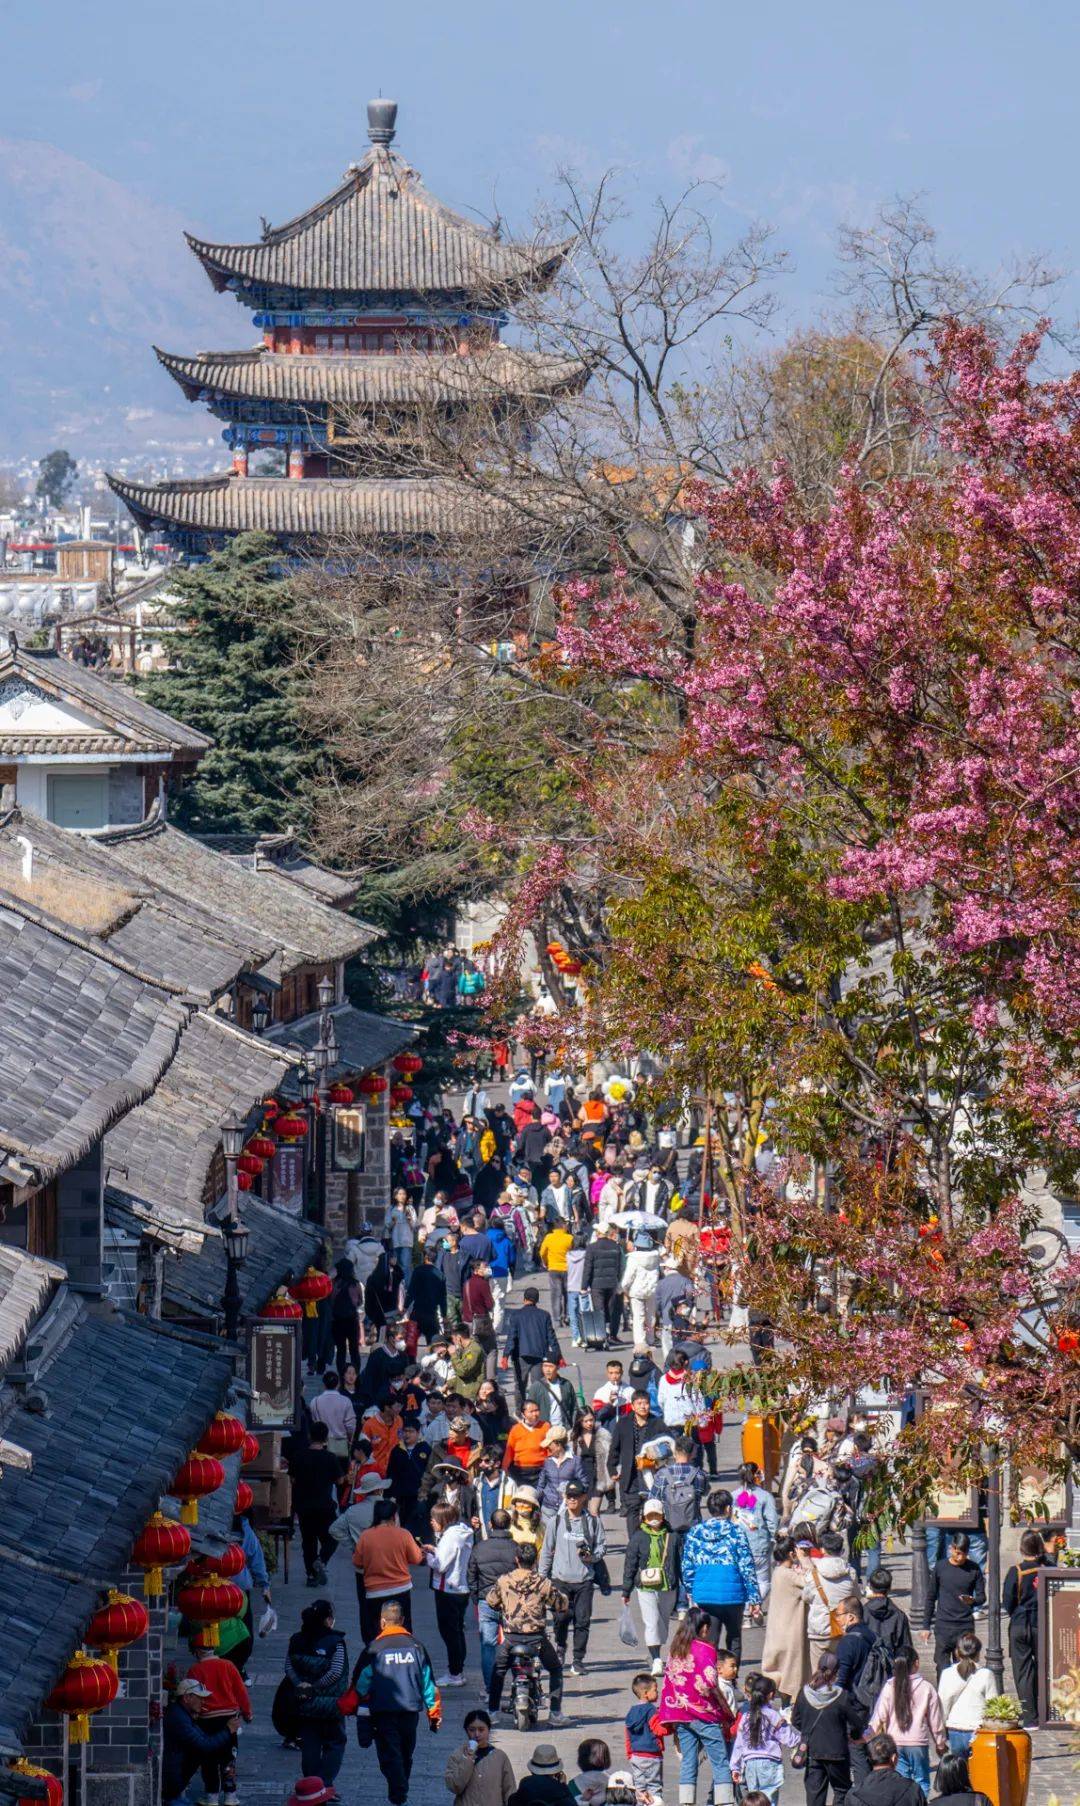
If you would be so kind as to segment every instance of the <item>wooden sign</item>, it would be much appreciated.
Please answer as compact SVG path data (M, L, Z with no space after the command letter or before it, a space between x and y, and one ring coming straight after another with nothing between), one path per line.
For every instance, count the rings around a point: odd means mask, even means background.
M278 1146L273 1158L272 1175L272 1198L276 1207L297 1216L304 1213L305 1188L306 1144L302 1142L288 1143L283 1141Z
M1038 1582L1039 1631L1041 1656L1040 1676L1039 1721L1041 1725L1075 1724L1080 1707L1080 1569L1046 1569Z
M343 1172L362 1172L364 1168L366 1145L366 1132L365 1113L362 1107L335 1108L332 1119L333 1134L332 1147L332 1164L335 1170Z
M255 1322L248 1327L248 1378L252 1389L251 1420L254 1427L269 1429L296 1428L300 1422L302 1393L299 1325L291 1322Z

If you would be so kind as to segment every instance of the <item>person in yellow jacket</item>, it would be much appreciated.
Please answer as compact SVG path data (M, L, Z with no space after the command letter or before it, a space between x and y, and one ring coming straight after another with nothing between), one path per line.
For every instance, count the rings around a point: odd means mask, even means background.
M550 1307L552 1319L557 1327L568 1327L567 1278L568 1255L573 1244L573 1236L570 1230L561 1223L557 1223L548 1232L540 1243L539 1254L540 1262L549 1273Z

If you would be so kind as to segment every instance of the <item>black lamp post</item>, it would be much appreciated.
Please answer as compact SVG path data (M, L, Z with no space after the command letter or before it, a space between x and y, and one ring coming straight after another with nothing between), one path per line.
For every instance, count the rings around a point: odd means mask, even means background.
M222 1148L226 1166L228 1215L223 1230L227 1262L226 1282L222 1302L226 1339L235 1340L238 1333L241 1301L239 1286L239 1268L244 1259L249 1232L240 1220L238 1189L236 1184L237 1162L244 1145L246 1125L234 1110L230 1110L222 1121L221 1130Z
M258 994L252 1007L252 1024L254 1033L260 1036L264 1034L269 1025L271 1013L270 1004L264 995Z

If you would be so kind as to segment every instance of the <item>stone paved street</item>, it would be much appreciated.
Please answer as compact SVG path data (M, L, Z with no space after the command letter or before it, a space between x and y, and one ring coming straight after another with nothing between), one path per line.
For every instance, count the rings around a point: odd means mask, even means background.
M617 1636L618 1591L609 1599L597 1599L590 1642L588 1671L582 1679L567 1678L564 1703L567 1725L553 1734L542 1721L539 1731L524 1737L508 1727L498 1727L497 1739L508 1752L520 1778L530 1749L538 1741L554 1738L572 1776L577 1742L586 1735L601 1735L609 1742L615 1766L622 1766L622 1718L631 1701L628 1683L636 1668L635 1653L623 1647ZM283 1749L269 1721L270 1705L282 1672L287 1638L298 1625L300 1610L314 1595L305 1585L297 1544L293 1546L289 1585L278 1575L273 1592L281 1623L276 1634L256 1645L251 1665L255 1723L243 1733L240 1762L241 1795L244 1801L284 1800L298 1770L294 1753ZM437 1737L421 1727L411 1797L414 1806L444 1799L443 1769L449 1749L460 1740L462 1716L480 1696L478 1641L471 1621L467 1688L443 1693L444 1727ZM1037 1733L1031 1802L1040 1806L1055 1792L1068 1803L1076 1790L1073 1764L1062 1738ZM350 1724L348 1749L337 1786L346 1802L383 1802L386 1792L372 1752L359 1750ZM359 1651L357 1609L351 1568L343 1552L331 1562L329 1589L348 1639L350 1662ZM415 1626L430 1653L437 1672L442 1672L444 1652L435 1627L432 1599L422 1577L415 1598ZM730 1481L739 1460L739 1419L727 1424L720 1446L721 1479ZM610 1563L617 1590L625 1541L622 1519L607 1513L605 1523L614 1549ZM587 1396L603 1378L603 1356L586 1353L581 1364ZM801 1777L788 1771L781 1806L801 1806L804 1796ZM746 1669L752 1667L761 1647L761 1632L752 1630L745 1636ZM908 1584L906 1558L896 1559L898 1601L905 1606ZM666 1800L676 1800L676 1755L666 1757ZM699 1799L705 1799L705 1784L699 1783Z

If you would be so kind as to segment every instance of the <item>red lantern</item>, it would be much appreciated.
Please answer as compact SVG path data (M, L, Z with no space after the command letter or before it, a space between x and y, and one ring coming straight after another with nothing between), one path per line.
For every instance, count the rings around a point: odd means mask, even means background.
M241 1451L241 1457L242 1465L248 1465L259 1457L260 1445L258 1437L250 1431L246 1431Z
M244 1479L238 1482L235 1506L236 1514L241 1515L252 1508L255 1496L252 1488Z
M1064 1354L1074 1354L1080 1351L1080 1331L1070 1329L1059 1332L1057 1339L1057 1345L1058 1351Z
M564 976L569 977L576 977L580 975L583 969L583 965L581 961L575 958L569 958L561 964L560 969Z
M406 1079L410 1079L422 1070L423 1060L418 1054L411 1052L404 1052L394 1057L392 1064L396 1072Z
M288 1290L292 1298L302 1305L306 1316L313 1319L317 1314L318 1302L329 1296L333 1288L332 1282L328 1274L321 1272L313 1267L309 1267L303 1276L289 1285Z
M375 1072L368 1072L359 1080L357 1088L362 1095L369 1098L377 1097L387 1091L389 1087L389 1082L382 1074Z
M238 1171L253 1179L260 1176L264 1167L264 1161L256 1155L243 1151L238 1158L237 1165Z
M290 1298L284 1288L279 1288L273 1297L267 1303L259 1314L262 1319L276 1321L294 1321L303 1317L302 1308Z
M308 1121L306 1115L291 1112L278 1116L274 1124L275 1132L280 1141L290 1142L301 1139L308 1134Z
M280 1113L280 1107L275 1098L270 1098L264 1102L262 1108L264 1120L269 1123L273 1123Z
M263 1162L273 1159L277 1149L276 1140L271 1136L260 1132L249 1140L245 1152Z
M244 1569L246 1560L241 1544L230 1543L221 1554L214 1556L207 1555L198 1558L189 1564L181 1578L181 1585L186 1586L203 1581L213 1575L225 1580L235 1579Z
M102 1651L114 1670L117 1666L117 1652L141 1639L149 1629L149 1617L144 1605L132 1597L110 1587L106 1604L93 1614L87 1627L85 1640L92 1648Z
M225 1457L238 1453L243 1447L247 1432L243 1423L236 1417L219 1411L211 1421L196 1447L198 1454Z
M564 953L565 949L562 943L558 941L553 941L546 945L546 951L549 957L553 959L557 958L560 954Z
M63 1806L64 1795L63 1782L49 1771L30 1763L25 1758L19 1757L11 1766L10 1773L19 1774L45 1782L46 1790L45 1806ZM40 1801L27 1799L18 1800L17 1806L40 1806Z
M328 1100L331 1105L344 1108L352 1105L355 1100L355 1094L349 1086L341 1083L337 1083L329 1088L328 1095Z
M172 1493L181 1500L181 1523L191 1525L198 1523L198 1499L218 1490L223 1484L226 1476L220 1460L195 1450L188 1458L176 1475L171 1488Z
M205 1578L181 1587L177 1594L177 1606L185 1618L204 1627L199 1638L202 1648L217 1648L220 1641L218 1626L224 1620L240 1616L244 1609L244 1595L240 1588L222 1579L217 1571L212 1570Z
M163 1569L179 1564L188 1557L191 1549L191 1533L181 1524L157 1511L149 1519L132 1550L132 1562L145 1570L144 1595L151 1598L160 1596L163 1591Z
M390 1094L391 1102L396 1106L401 1106L411 1101L414 1095L413 1088L407 1084L394 1084L391 1088Z
M250 1191L254 1182L251 1176L247 1173L239 1170L236 1175L236 1184L238 1191L246 1193Z
M71 1744L82 1744L89 1740L90 1716L112 1703L118 1692L118 1676L108 1661L90 1655L83 1649L73 1655L60 1679L44 1702L46 1708L70 1716L69 1735Z

